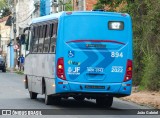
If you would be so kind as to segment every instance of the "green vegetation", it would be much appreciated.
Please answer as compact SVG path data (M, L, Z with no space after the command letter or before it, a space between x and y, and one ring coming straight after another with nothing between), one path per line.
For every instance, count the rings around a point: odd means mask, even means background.
M120 5L125 4L119 9L119 12L126 12L130 14L132 18L133 24L133 31L134 51L134 63L133 84L140 87L138 88L141 90L153 90L157 91L160 90L160 25L160 0L98 0L97 4L95 5L95 9L105 9L105 6L109 6L109 11L114 11L118 10L116 8L120 7Z
M6 0L0 0L0 9L1 9L7 6L7 4Z
M72 0L68 0L68 2L64 4L65 10L66 11L72 11L73 9L72 4Z
M0 18L7 16L11 14L11 10L10 12L9 8L7 4L7 0L0 0Z
M118 7L121 3L126 0L98 0L97 4L94 6L94 9L105 9L106 6L108 6L109 9L108 9L108 11L114 11L116 7ZM127 1L127 0L126 1Z
M25 73L22 71L16 71L17 74L23 75Z

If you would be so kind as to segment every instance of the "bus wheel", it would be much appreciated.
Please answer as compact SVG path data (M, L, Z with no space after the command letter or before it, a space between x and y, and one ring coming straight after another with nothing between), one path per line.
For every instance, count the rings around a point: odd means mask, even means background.
M47 105L51 105L52 103L52 96L51 95L47 95L47 92L45 90L45 104Z
M52 101L53 99L53 104L55 105L59 105L61 101L61 97L53 97Z
M113 101L113 97L109 96L111 97L104 97L96 98L96 104L101 107L105 107L110 108L112 105Z
M76 96L72 98L76 99L75 100L80 102L84 101L85 98L82 96Z
M32 99L36 99L37 97L37 93L30 91L29 92L31 100Z

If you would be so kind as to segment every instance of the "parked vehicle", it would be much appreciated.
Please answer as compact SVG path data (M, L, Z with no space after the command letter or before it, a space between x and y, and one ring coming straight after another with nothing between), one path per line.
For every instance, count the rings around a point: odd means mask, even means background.
M4 58L0 56L0 70L2 70L2 72L6 72L6 64Z

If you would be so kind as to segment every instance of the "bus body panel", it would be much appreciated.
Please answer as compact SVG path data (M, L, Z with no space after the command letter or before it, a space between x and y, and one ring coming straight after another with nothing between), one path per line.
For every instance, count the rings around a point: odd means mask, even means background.
M43 77L46 81L46 87L48 91L48 94L54 94L55 92L55 86L51 86L54 85L55 85L55 54L36 54L32 53L34 54L29 54L25 59L25 64L24 69L25 67L24 74L27 75L29 86L28 84L29 88L29 91L33 91L34 92L43 94L42 93L42 81Z
M57 77L56 80L56 93L71 92L87 92L110 93L119 93L129 95L131 92L132 80L127 82L123 82L125 76L127 60L132 60L132 39L131 20L129 16L124 17L122 16L117 17L111 14L107 14L100 15L96 14L96 15L91 14L87 15L83 14L79 15L74 15L74 14L62 17L60 20L59 24L57 48L56 61L60 58L64 58L64 65L65 71L66 81L63 80ZM124 30L108 30L108 21L124 21ZM63 82L63 85L58 84L59 82ZM127 83L128 85L125 85ZM125 91L124 88L125 87Z
M30 75L34 75L39 77L54 78L55 78L55 54L33 54L35 53L27 55L27 57L25 58L25 62L24 69L25 67L24 73Z
M86 93L100 93L98 94L104 93L108 95L114 95L114 94L118 96L119 95L126 96L131 94L131 92L132 80L126 82L118 83L88 83L72 82L68 82L58 79L56 85L57 85L56 88L56 92L57 94L66 93L83 93L81 94ZM96 87L96 86L100 88L85 88L85 86L92 86ZM63 84L58 84L59 82L63 82ZM101 88L104 87L105 87L105 89Z

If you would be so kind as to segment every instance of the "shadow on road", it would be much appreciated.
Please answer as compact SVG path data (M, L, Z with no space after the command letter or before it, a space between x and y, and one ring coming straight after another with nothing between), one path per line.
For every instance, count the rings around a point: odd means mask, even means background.
M111 107L110 109L100 107L99 108L93 100L86 100L82 102L79 102L73 99L62 99L60 104L59 105L48 105L51 106L49 109L45 109L47 113L50 113L56 115L106 115L121 114L121 115L124 114L125 111L124 110ZM37 102L45 104L44 103L44 98L38 98L33 102ZM53 106L53 108L51 107Z
M66 109L88 109L92 110L99 109L104 109L102 110L107 109L107 108L98 107L96 103L95 104L94 100L87 100L85 99L84 101L80 102L73 99L62 99L60 103L61 104L55 105L53 103L53 106L55 106L59 108ZM43 102L46 101L42 98L37 98L36 101L46 104ZM116 108L115 108L111 107L110 110L121 110Z

